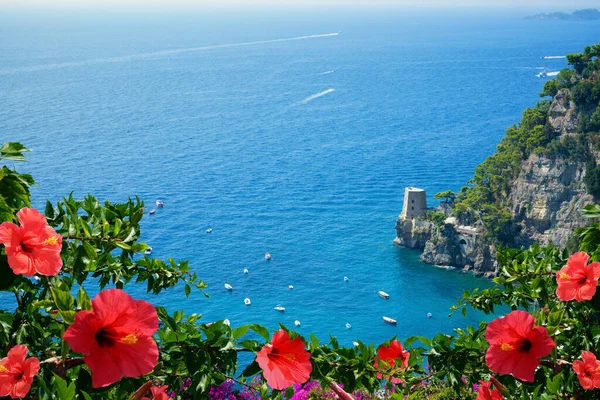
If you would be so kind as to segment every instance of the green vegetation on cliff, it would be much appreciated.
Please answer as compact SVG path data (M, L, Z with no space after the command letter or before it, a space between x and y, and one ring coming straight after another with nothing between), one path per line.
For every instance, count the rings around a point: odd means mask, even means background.
M546 82L541 96L563 97L568 109L574 104L576 112L577 128L575 134L565 134L551 125L550 120L552 101L547 99L541 100L533 107L525 110L519 123L508 128L495 153L489 157L475 169L473 179L458 192L453 207L455 213L464 223L473 223L479 219L483 222L490 238L511 245L516 229L508 204L512 184L519 174L522 163L533 153L552 158L557 157L585 162L586 166L585 182L589 193L600 199L600 170L592 151L600 151L600 58L600 44L586 47L583 53L571 54L567 56L567 61L572 67L561 71L556 78Z

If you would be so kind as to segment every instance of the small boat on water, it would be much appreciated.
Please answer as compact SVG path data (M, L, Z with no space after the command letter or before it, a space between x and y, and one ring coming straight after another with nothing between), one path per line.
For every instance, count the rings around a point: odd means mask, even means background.
M432 316L432 313L427 313L427 318L432 318L433 314Z
M291 290L295 289L294 288L294 286L293 285L289 285L288 289L289 288Z
M164 205L163 201L159 200L156 200L156 206L159 207L164 207Z
M155 209L151 209L149 212L150 215L155 214L156 210Z
M224 319L223 324L224 322L224 325L230 326L230 321L228 319Z
M346 323L345 325L347 329L351 329L352 327L353 326L349 323Z
M381 297L385 299L389 299L390 295L385 292L381 290L378 293Z
M349 281L349 278L345 276L344 277L344 281L347 282Z
M386 316L383 316L383 320L387 323L394 325L396 325L397 321L396 320Z
M353 346L358 347L359 345L359 343L355 341L353 341Z
M249 272L247 268L244 268L243 272L244 274L248 274Z
M211 233L212 232L212 228L208 228L207 230L206 228L206 233Z
M251 305L251 300L249 298L245 298L244 300L244 304L248 306Z
M271 258L271 254L267 252L266 254L265 252L265 260L269 261Z
M274 310L278 311L283 312L285 311L285 307L284 307L279 304L275 307L274 306Z
M148 247L144 252L145 255L149 255L152 254L152 249L153 251L152 247Z
M231 291L233 288L229 283L225 283L224 286L226 289Z
M300 326L301 325L300 321L296 320L294 322L295 327L296 326Z

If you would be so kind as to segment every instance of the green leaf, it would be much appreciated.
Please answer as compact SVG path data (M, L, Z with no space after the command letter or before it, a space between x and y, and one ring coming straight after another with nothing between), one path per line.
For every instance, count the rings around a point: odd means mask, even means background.
M80 287L77 296L77 304L79 309L84 310L91 310L92 308L90 299L88 295L83 288L84 287Z
M56 306L58 310L63 311L72 311L74 307L74 298L69 292L60 290L52 287L52 296L54 300Z
M25 157L23 153L31 151L24 147L21 143L15 142L5 142L0 148L0 159L15 161L24 161Z
M60 377L54 373L54 383L53 385L55 394L57 395L58 400L73 400L75 397L75 382L71 382L71 384L67 386L67 382Z
M260 366L259 365L256 361L254 361L246 367L242 373L242 376L247 377L253 376L260 372L261 370Z

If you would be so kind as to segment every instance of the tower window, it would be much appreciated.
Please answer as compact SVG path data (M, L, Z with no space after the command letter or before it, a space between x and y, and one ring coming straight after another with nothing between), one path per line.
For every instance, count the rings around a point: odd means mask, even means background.
M414 207L411 207L411 210L414 210Z
M413 203L414 205L414 199L410 201Z

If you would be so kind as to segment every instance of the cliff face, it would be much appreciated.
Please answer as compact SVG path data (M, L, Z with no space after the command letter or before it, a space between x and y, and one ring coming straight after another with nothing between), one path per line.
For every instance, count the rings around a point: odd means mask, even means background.
M518 176L512 183L507 207L511 213L513 222L517 225L519 233L515 240L517 245L530 246L534 241L543 244L551 243L563 248L573 233L573 229L585 225L586 221L579 212L585 205L593 203L593 197L587 193L585 182L585 162L557 156L553 157L532 154L522 162ZM486 231L482 223L476 223L472 226L464 226L454 218L448 218L441 228L429 222L416 220L405 220L399 218L396 225L397 237L395 241L399 245L423 250L421 260L430 264L450 266L471 270L478 275L493 276L497 275L497 262L495 258L495 246L485 237ZM548 116L549 122L561 140L575 134L578 123L578 112L575 105L570 99L570 89L560 89L551 102Z
M585 171L584 163L557 158L553 159L541 156L531 155L523 164L519 176L513 185L509 200L513 219L521 226L522 230L517 243L526 246L538 241L543 244L551 243L563 248L573 233L573 229L585 225L586 221L581 215L580 211L584 206L593 202L593 197L587 193L584 181Z

